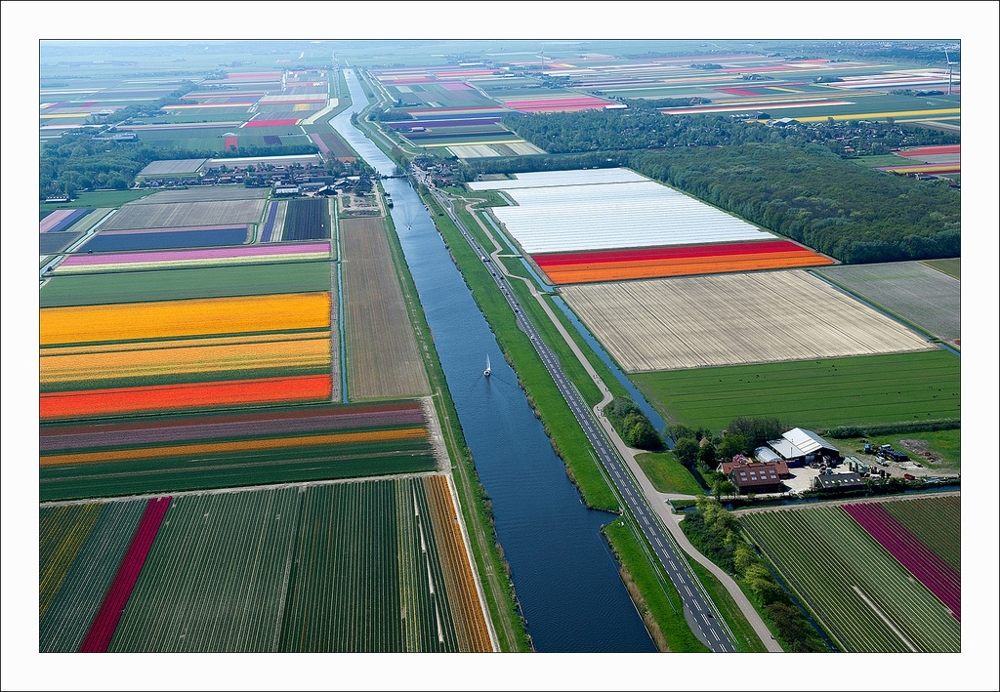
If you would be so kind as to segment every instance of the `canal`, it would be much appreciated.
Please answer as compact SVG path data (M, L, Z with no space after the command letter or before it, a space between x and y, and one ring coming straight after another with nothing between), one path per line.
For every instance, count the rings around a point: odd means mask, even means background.
M536 650L543 652L651 652L656 650L619 576L617 564L599 528L615 515L586 509L575 486L567 479L564 464L554 453L540 422L535 418L513 370L506 363L494 337L419 197L404 178L382 181L394 204L391 213L433 337L449 388L480 479L491 500L497 535L511 569L512 579ZM349 122L353 111L360 112L367 101L353 70L345 71L354 106L332 119L332 125L370 165L383 174L391 175L396 165ZM492 366L492 377L482 376L488 355Z

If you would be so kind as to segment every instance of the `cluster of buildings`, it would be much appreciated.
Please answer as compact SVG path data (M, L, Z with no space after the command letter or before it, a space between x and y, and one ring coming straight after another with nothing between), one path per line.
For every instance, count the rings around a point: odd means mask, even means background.
M758 494L782 492L785 488L783 481L792 477L789 468L807 466L819 469L819 474L812 480L812 489L823 491L846 490L865 487L865 479L858 470L834 472L834 468L843 464L843 458L836 446L828 442L814 432L800 428L795 428L784 433L781 438L771 441L755 450L754 461L738 455L731 461L721 463L719 470L729 478L740 494Z
M343 174L331 176L320 155L290 155L280 156L171 160L152 162L136 176L137 186L160 188L171 188L198 185L242 184L251 187L271 187L276 197L293 197L302 194L319 194L332 195L341 190L351 190L360 180L360 176Z

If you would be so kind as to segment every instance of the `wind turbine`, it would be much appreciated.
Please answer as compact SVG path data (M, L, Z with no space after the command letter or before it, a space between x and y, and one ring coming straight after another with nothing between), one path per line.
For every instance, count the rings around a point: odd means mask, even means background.
M948 68L948 75L949 79L948 86L948 95L952 95L952 83L953 65L957 63L951 61L948 55L947 49L944 49L947 64Z

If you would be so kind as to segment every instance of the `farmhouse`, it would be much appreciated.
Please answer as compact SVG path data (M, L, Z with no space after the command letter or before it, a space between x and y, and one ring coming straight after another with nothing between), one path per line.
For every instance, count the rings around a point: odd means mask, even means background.
M814 478L812 483L813 489L821 491L832 491L856 489L865 487L864 479L857 472L845 472L836 474L828 473L819 475Z
M783 488L782 479L790 476L787 465L782 461L763 463L751 463L735 460L731 462L724 462L720 467L721 472L727 475L742 495L751 492L759 493L764 492L780 492Z
M795 428L784 433L780 439L768 441L768 446L788 464L792 466L802 464L818 465L824 463L831 465L839 463L841 457L838 448L811 431L799 428ZM757 449L755 455L761 455L761 449Z

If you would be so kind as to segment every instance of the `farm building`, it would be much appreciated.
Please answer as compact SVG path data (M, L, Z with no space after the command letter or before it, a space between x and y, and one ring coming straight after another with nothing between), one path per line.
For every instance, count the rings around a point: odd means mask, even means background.
M823 491L845 490L861 488L865 488L865 482L861 475L855 472L846 472L834 474L822 474L815 477L812 482L813 489Z
M741 494L752 492L758 493L779 492L783 489L782 479L790 476L787 465L782 461L762 463L748 463L744 461L734 461L721 463L720 470L730 478Z
M758 462L765 463L783 461L782 457L769 447L761 446L755 450L754 455Z
M808 464L826 462L832 465L840 461L840 453L836 446L828 442L814 432L799 428L795 428L784 433L780 439L768 441L767 445L789 465ZM761 453L759 448L754 454Z

